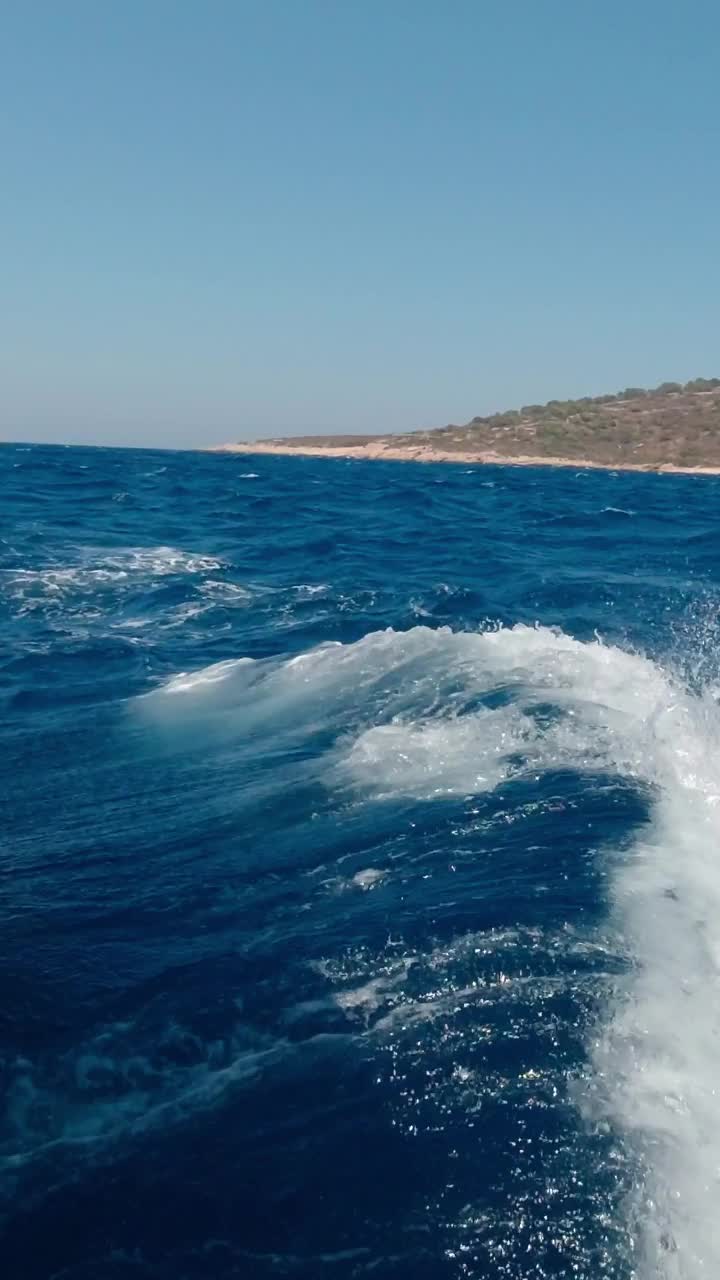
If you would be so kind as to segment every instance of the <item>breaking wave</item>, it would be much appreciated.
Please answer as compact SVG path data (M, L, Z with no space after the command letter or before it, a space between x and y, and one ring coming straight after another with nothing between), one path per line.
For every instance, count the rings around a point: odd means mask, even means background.
M642 1275L709 1276L720 1269L720 1242L714 1224L714 1206L720 1185L720 1123L716 1079L720 1016L717 1005L720 958L720 712L711 692L690 693L672 672L644 656L596 641L582 643L554 629L520 626L477 634L420 628L371 634L353 645L327 645L286 661L229 661L171 681L149 699L161 718L169 695L181 695L209 714L231 717L236 733L311 733L320 719L332 735L318 768L328 789L351 788L355 803L378 803L402 796L426 800L493 791L512 780L554 771L621 776L647 795L651 816L630 847L615 852L611 885L611 922L630 969L600 1011L586 1044L590 1070L576 1097L588 1125L608 1125L634 1149L645 1175L630 1204ZM346 1008L361 1009L385 987L373 978L359 993L341 995ZM363 887L375 887L372 873Z

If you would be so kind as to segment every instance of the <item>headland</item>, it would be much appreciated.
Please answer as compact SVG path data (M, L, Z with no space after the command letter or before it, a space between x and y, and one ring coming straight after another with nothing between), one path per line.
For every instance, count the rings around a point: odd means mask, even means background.
M629 388L616 394L528 405L518 409L472 419L469 423L398 434L356 435L337 434L282 437L221 445L217 449L251 455L264 454L448 463L567 467L695 474L720 474L720 378L697 378L685 384L667 382L652 390Z

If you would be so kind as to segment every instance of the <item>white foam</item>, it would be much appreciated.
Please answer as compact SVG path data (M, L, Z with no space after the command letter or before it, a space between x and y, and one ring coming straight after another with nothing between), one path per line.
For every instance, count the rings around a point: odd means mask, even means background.
M49 565L36 569L19 568L4 571L4 578L8 588L16 596L23 597L31 593L50 597L64 595L74 590L84 590L120 583L135 574L154 577L182 574L196 574L214 571L223 567L223 562L216 557L188 552L166 546L109 549L82 547L76 549L73 563L62 565Z
M128 572L148 573L159 576L182 573L195 573L211 571L222 567L222 561L216 557L184 551L167 546L155 547L131 547L105 553L100 559L100 563Z
M111 569L103 567L89 568L81 566L59 566L35 570L19 569L7 571L6 578L9 587L16 595L22 596L31 590L51 596L64 594L75 588L99 587L128 577L127 570L117 568Z
M519 626L475 635L418 627L403 633L377 632L350 646L326 646L288 662L262 663L247 696L255 705L309 723L318 705L327 724L337 715L338 733L354 725L322 769L330 784L341 779L367 801L395 794L426 797L487 791L513 774L561 768L608 771L636 781L650 797L651 819L630 850L617 850L612 897L614 922L631 962L631 971L602 1015L589 1052L593 1080L580 1102L590 1121L605 1121L634 1150L647 1172L633 1212L639 1280L703 1280L720 1275L720 1232L716 1212L720 1180L720 711L710 691L695 696L658 663L597 641L582 643L551 629ZM233 664L220 664L194 676L176 678L176 690L231 675ZM374 987L359 994L358 1002L378 996Z
M203 686L215 685L228 679L234 671L252 664L253 660L248 657L218 662L193 673L180 672L170 679L163 687L164 692L170 694L185 693L189 691L202 689Z
M377 868L366 868L357 872L352 878L352 884L366 891L373 889L386 877L387 872Z
M328 584L310 584L302 583L294 586L294 590L298 599L304 600L319 596L322 597L328 595L331 590Z
M614 889L616 914L630 955L638 966L591 1051L596 1071L596 1096L589 1099L590 1112L608 1116L634 1140L650 1171L645 1204L639 1209L642 1250L641 1275L692 1279L720 1275L720 1231L715 1218L720 1185L720 1088L718 1084L718 1051L720 1047L720 770L718 709L710 698L690 698L665 682L665 695L650 724L641 772L658 789L652 829L636 845L617 873Z
M458 793L476 793L491 790L509 774L508 757L525 746L534 735L533 721L519 712L512 715L488 710L460 720L430 721L418 724L397 723L372 727L356 740L345 762L345 768L356 781L374 789L378 795L402 794L420 798L427 796Z

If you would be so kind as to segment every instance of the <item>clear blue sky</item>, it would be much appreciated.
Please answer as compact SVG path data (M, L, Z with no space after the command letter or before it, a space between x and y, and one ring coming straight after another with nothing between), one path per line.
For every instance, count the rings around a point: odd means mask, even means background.
M400 430L455 421L528 402L720 373L720 7L708 0L201 0L6 0L0 11L0 438L183 445L304 431Z

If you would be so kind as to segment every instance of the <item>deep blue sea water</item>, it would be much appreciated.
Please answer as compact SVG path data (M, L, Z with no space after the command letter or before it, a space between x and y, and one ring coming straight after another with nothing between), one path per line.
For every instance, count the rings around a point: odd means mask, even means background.
M0 671L2 778L0 937L0 1260L7 1280L366 1280L618 1280L719 1275L720 789L717 617L720 583L718 479L543 470L11 446L0 448Z

